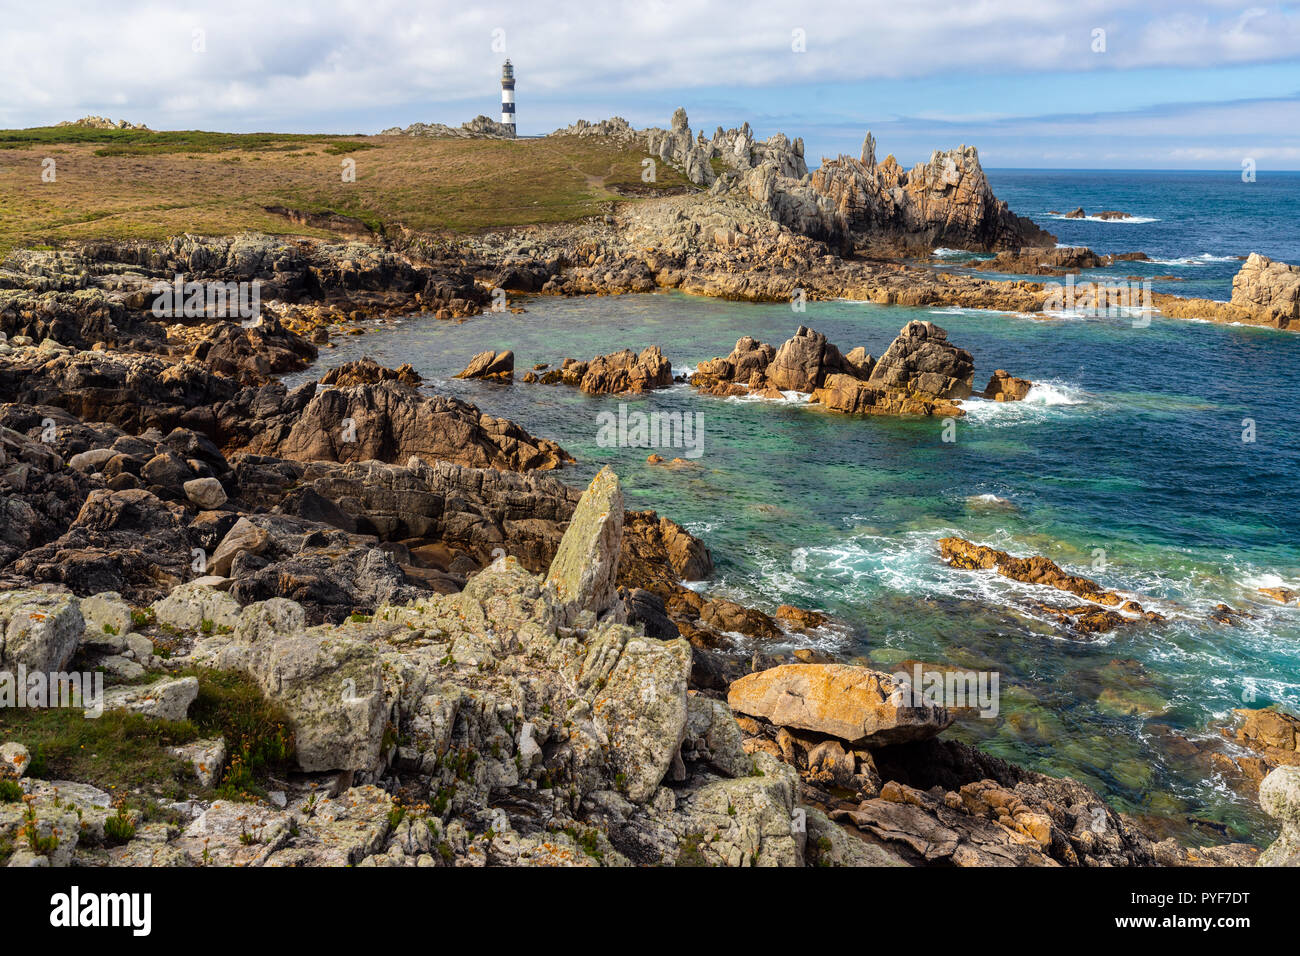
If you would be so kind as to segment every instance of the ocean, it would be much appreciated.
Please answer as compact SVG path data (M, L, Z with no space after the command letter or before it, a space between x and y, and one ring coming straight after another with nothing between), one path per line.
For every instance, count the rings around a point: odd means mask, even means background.
M1253 181L1243 180L1243 171L1132 171L996 169L985 171L996 195L1017 212L1057 235L1061 245L1085 245L1100 253L1146 252L1151 262L1124 262L1105 270L1090 270L1084 277L1117 282L1131 275L1152 280L1153 291L1227 301L1231 294L1231 282L1243 258L1252 251L1289 263L1300 263L1300 173L1257 170ZM1063 215L1081 206L1090 217L1106 209L1131 213L1132 220L1066 219Z
M1300 588L1300 520L1292 497L1300 467L1300 335L1273 330L1156 318L1143 328L1124 318L1035 318L988 311L811 301L800 314L787 305L736 303L667 294L524 300L525 314L488 314L457 324L416 316L337 343L304 378L365 353L388 366L410 361L434 390L459 396L565 446L580 462L556 476L577 485L609 463L623 480L629 508L652 508L684 524L712 548L718 575L702 589L771 610L783 602L827 611L837 624L788 646L819 646L842 659L891 670L913 660L999 674L1001 708L995 718L964 718L947 733L1023 765L1088 782L1119 809L1141 815L1162 831L1205 844L1271 833L1252 796L1215 772L1198 749L1237 708L1300 704L1300 608L1278 605L1256 589L1281 584ZM845 352L860 344L877 356L910 319L934 320L975 357L977 392L998 367L1037 383L1024 403L970 402L947 442L941 420L843 416L801 404L706 397L683 385L642 397L588 396L564 387L453 380L479 350L514 349L518 374L536 364L658 344L679 373L729 351L746 333L778 346L803 324L823 332ZM1287 232L1300 199L1300 175L1260 177L1253 190L1223 174L993 172L997 193L1069 242L1106 251L1143 250L1189 275L1179 292L1226 298L1238 256L1256 250L1300 263L1300 236ZM956 571L940 561L937 540L951 534L1022 555L1038 554L1133 597L1168 620L1120 629L1091 642L1072 641L1028 600L1061 598L987 572ZM601 446L600 415L631 410L700 413L704 431L701 457L678 467L647 464L648 453L686 457L686 449ZM1130 224L1046 219L1044 210L1076 207L1126 210L1151 221ZM1237 626L1217 625L1205 613L1221 601L1254 616Z

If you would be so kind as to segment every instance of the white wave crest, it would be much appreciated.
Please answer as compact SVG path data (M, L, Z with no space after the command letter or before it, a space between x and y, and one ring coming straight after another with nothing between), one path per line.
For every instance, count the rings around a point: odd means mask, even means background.
M1212 263L1239 261L1237 256L1218 256L1207 253L1202 253L1197 255L1166 259L1151 259L1147 260L1149 264L1160 265L1170 267L1177 267L1200 266Z
M1071 217L1064 214L1057 214L1044 217L1056 220L1071 221L1083 221L1112 224L1143 224L1162 221L1159 217L1130 216L1126 218L1103 218L1099 216Z

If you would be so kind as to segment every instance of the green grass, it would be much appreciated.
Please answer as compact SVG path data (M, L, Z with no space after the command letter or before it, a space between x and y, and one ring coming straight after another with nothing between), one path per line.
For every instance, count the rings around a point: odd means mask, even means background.
M405 228L437 236L454 236L516 226L573 221L606 212L609 202L638 202L652 196L695 188L674 169L659 163L657 183L641 182L643 153L603 140L570 136L523 140L483 140L393 136L342 137L336 134L223 133L200 131L102 130L71 126L0 131L0 258L11 249L89 239L162 239L185 232L223 236L251 229L277 235L334 236L326 229L297 225L265 208L277 206L312 214L332 212L359 219L378 232ZM55 160L55 182L41 181L42 162ZM355 163L355 182L342 181L344 162Z
M180 796L200 790L187 763L169 749L207 737L224 736L230 758L217 794L234 800L262 794L266 772L282 768L293 754L293 738L283 709L266 701L250 676L232 672L197 669L185 673L199 679L199 692L186 721L166 721L120 711L107 711L97 719L88 719L80 709L0 709L0 739L22 742L33 756L29 776L40 779L63 779L87 783L114 793L141 791Z
M174 131L100 129L76 126L55 126L0 131L0 149L14 149L40 145L96 144L102 147L95 154L103 156L126 155L148 155L160 153L214 153L226 151L280 151L306 148L311 145L337 140L337 135L256 133L240 134L192 130Z
M235 672L196 669L188 672L199 679L199 693L189 712L190 719L198 728L202 737L222 736L225 740L228 754L227 768L218 789L222 795L235 800L264 794L262 782L267 771L282 768L294 754L294 742L288 719L282 708L267 701L249 676Z
M0 738L21 742L33 755L30 777L46 779L63 779L92 784L110 792L141 789L173 791L188 775L187 767L167 749L190 742L199 736L197 728L190 721L164 721L119 711L106 712L99 719L88 719L80 709L29 709L0 710Z

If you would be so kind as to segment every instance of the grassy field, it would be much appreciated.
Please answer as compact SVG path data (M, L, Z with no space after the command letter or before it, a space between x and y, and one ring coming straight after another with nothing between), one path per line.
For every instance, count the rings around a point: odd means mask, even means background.
M249 229L279 234L331 235L264 211L268 205L315 213L330 211L360 219L376 230L399 225L432 233L461 234L509 226L570 221L599 213L623 189L641 192L642 154L588 138L563 137L516 141L279 134L231 134L191 131L98 130L76 126L0 131L0 256L12 248L94 238L162 238L184 232L227 234ZM660 163L652 191L678 190L690 183ZM344 163L355 163L355 182L344 182ZM52 158L55 181L41 179Z

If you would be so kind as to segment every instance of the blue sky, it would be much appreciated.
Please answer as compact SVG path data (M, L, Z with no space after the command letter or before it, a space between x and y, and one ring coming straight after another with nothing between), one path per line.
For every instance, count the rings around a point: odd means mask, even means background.
M1111 0L921 0L912 3L823 1L814 8L764 0L748 4L647 0L607 3L409 3L396 0L209 0L59 4L57 16L41 5L5 0L0 5L0 127L42 125L93 113L165 128L362 132L418 121L458 123L479 113L498 114L500 61L508 54L517 67L520 132L540 134L581 119L622 115L638 126L664 125L675 106L686 106L694 129L750 123L762 137L779 130L804 139L810 162L841 152L858 153L866 130L874 131L880 155L892 152L907 165L960 143L976 145L987 167L1236 168L1252 157L1260 169L1300 169L1300 6L1202 0L1118 2Z

